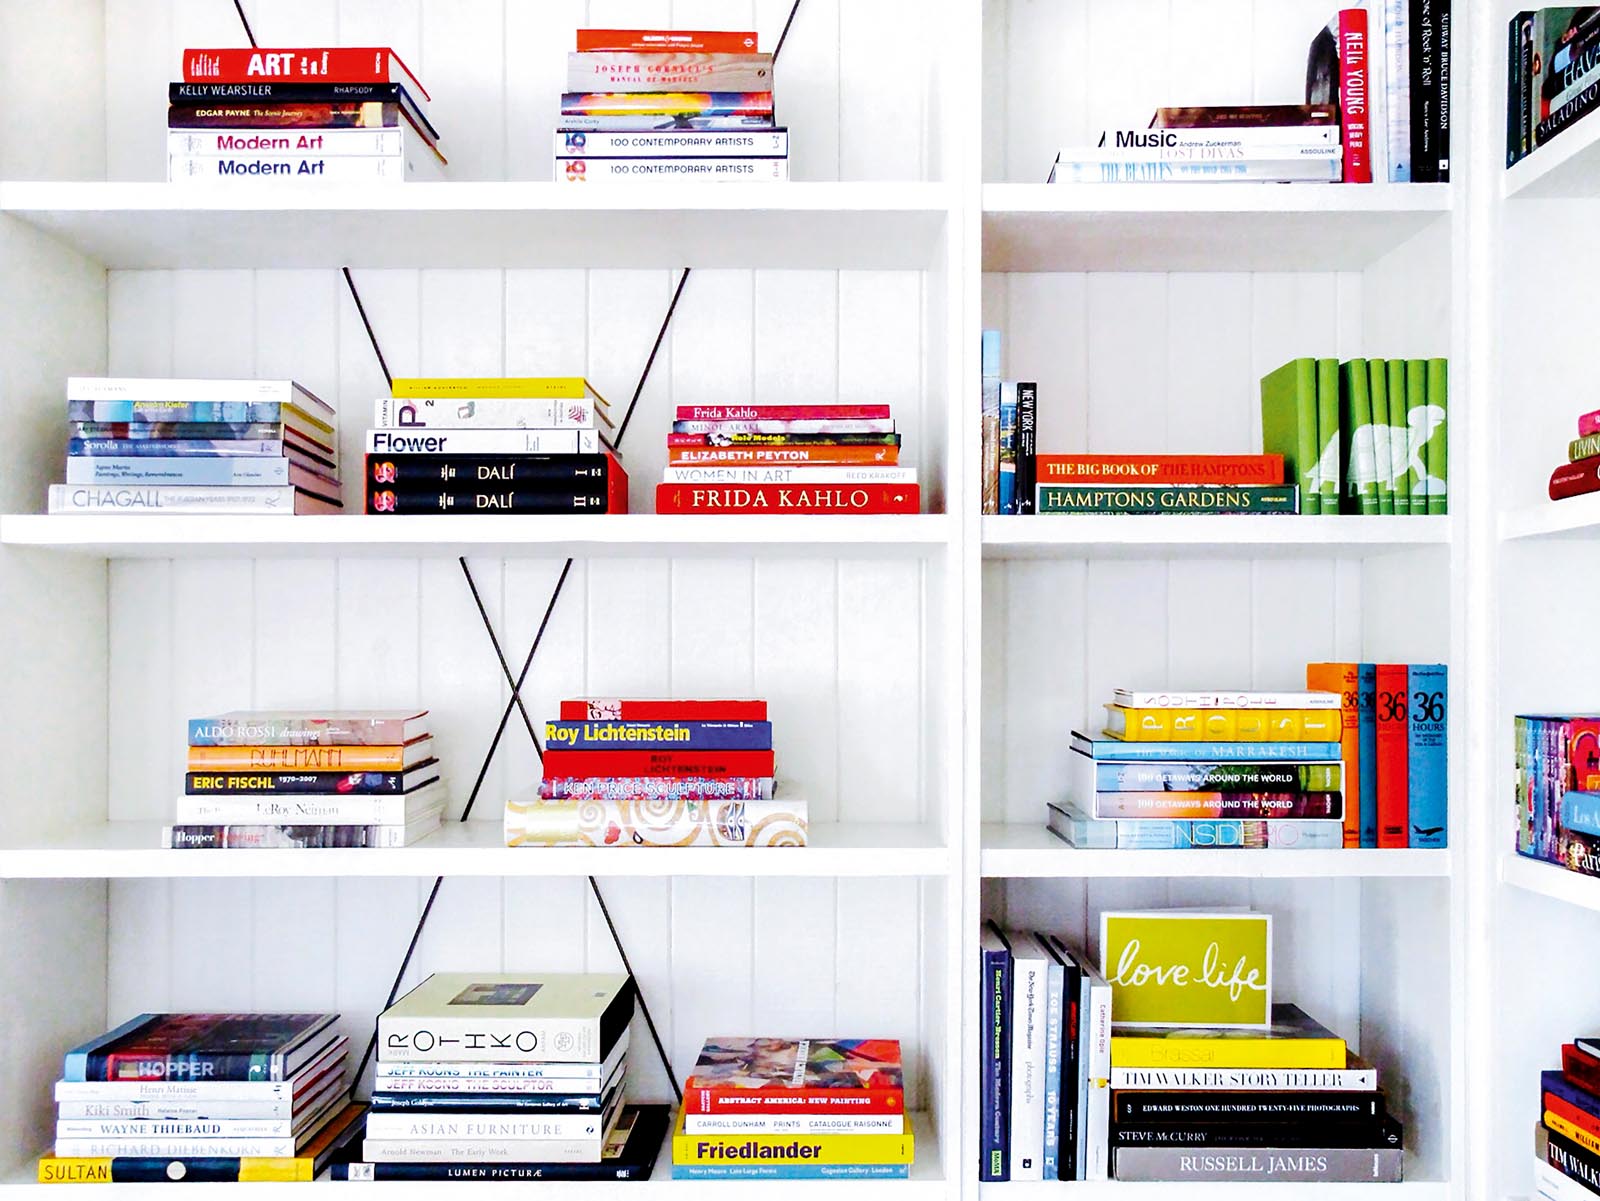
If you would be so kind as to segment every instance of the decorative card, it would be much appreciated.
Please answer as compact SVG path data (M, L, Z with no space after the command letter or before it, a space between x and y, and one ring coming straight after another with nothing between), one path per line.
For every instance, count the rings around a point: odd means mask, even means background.
M1100 944L1102 973L1112 985L1113 1023L1134 1027L1173 1026L1248 1028L1269 1026L1271 1010L1271 915L1262 913L1165 910L1102 913Z

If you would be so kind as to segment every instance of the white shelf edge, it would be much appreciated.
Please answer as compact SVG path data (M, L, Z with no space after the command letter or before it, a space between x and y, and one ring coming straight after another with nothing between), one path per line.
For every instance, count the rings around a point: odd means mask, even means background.
M1312 516L1296 515L1218 516L1196 515L1073 515L1044 514L1028 516L988 516L982 520L982 538L985 558L1037 557L1073 549L1091 553L1123 549L1166 548L1180 554L1222 554L1236 548L1251 553L1309 556L1379 553L1419 546L1449 546L1452 536L1451 518L1446 515L1412 516Z
M1498 524L1499 536L1503 542L1563 537L1579 538L1600 536L1600 493L1518 507L1502 512Z
M1281 214L1285 213L1442 214L1452 211L1453 191L1451 184L1379 184L1365 185L1214 183L1105 184L992 183L983 184L982 204L985 216L1117 213L1200 213Z
M1582 189L1564 188L1560 178L1564 168L1591 153L1600 139L1600 121L1583 118L1551 142L1539 147L1503 172L1501 193L1504 200L1574 197L1585 194Z
M1567 870L1557 865L1543 862L1513 853L1506 853L1500 861L1500 879L1505 884L1577 907L1600 912L1600 879Z

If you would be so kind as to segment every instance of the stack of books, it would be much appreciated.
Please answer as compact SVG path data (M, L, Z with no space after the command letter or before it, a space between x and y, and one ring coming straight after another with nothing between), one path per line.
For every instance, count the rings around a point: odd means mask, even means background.
M1569 461L1555 468L1549 483L1549 495L1551 500L1559 500L1600 491L1600 410L1581 415L1578 420L1578 437L1568 444Z
M685 1085L683 1103L673 1141L674 1179L871 1179L908 1177L914 1157L914 1134L906 1109L900 1043L889 1039L718 1038L707 1041Z
M1543 1201L1590 1201L1600 1193L1600 1038L1582 1037L1562 1046L1562 1068L1541 1073L1540 1120L1535 1127L1535 1173L1538 1197Z
M1344 162L1339 108L1335 104L1159 108L1146 129L1105 129L1094 147L1063 147L1052 166L1048 182L1060 184L1140 182L1237 181L1276 182L1341 182Z
M239 711L189 720L188 769L174 824L164 829L164 846L173 849L262 848L403 847L439 829L447 797L429 730L427 710L352 712L308 711L272 712Z
M629 1026L634 1010L635 987L629 975L438 973L427 979L378 1016L378 1066L360 1161L335 1166L334 1178L353 1180L428 1179L647 1179L666 1132L667 1108L625 1106Z
M427 117L428 94L393 49L334 47L274 49L244 48L191 49L183 51L183 81L169 85L168 181L315 180L365 184L441 178L444 162L438 134Z
M679 406L668 440L668 465L656 493L658 513L919 513L920 493L915 467L901 465L901 441L889 404Z
M1344 1041L1291 1004L1274 1004L1266 1029L1203 1029L1113 1025L1110 1042L1111 1177L1120 1181L1398 1182L1402 1179L1403 1127L1386 1109L1376 1070L1352 1054Z
M758 52L758 36L753 32L582 29L577 32L576 50L569 55L567 87L555 139L554 178L559 182L578 183L608 180L786 181L788 177L788 130L775 124L773 97L773 55Z
M1049 828L1073 847L1101 849L1249 848L1266 849L1442 848L1448 845L1448 672L1443 664L1308 664L1305 692L1206 692L1117 690L1100 740L1074 731L1066 800L1049 804Z
M376 401L374 427L367 433L364 510L369 514L599 514L628 512L628 481L617 453L602 432L612 427L607 402L582 378L399 378L392 380L391 395Z
M1444 359L1349 360L1299 358L1269 374L1261 380L1263 450L1283 456L1287 482L1299 484L1300 511L1309 514L1348 514L1441 515L1448 512L1448 362Z
M1600 715L1519 715L1515 719L1515 757L1518 822L1517 852L1522 855L1586 875L1600 875Z
M982 472L981 513L988 514L1029 514L1036 511L1037 455L1037 383L1002 380L1001 371L1001 332L996 330L984 330L981 343L982 411L981 438Z
M613 699L577 698L561 701L559 720L546 723L542 781L535 792L508 800L504 814L507 846L585 847L789 847L807 844L807 802L775 795L775 756L765 700Z
M50 487L49 513L213 513L225 515L335 513L341 510L337 416L332 408L292 380L219 380L74 377L67 379L68 447L65 484Z
M1517 12L1508 24L1507 164L1508 168L1567 129L1596 107L1600 94L1600 6L1569 6Z
M143 1014L66 1054L62 1079L55 1086L58 1117L54 1153L39 1160L40 1183L104 1183L240 1181L311 1181L343 1146L360 1133L364 1106L351 1104L347 1039L337 1034L334 1014Z

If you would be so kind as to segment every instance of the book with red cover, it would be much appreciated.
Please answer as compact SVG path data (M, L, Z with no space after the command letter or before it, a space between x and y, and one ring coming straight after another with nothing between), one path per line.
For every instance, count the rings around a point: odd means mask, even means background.
M1600 409L1581 415L1578 420L1578 436L1583 437L1600 433Z
M739 422L754 421L821 421L844 420L884 420L892 418L891 406L887 405L679 405L674 415L677 421Z
M737 699L609 698L592 697L562 700L559 709L559 719L563 721L607 720L638 721L763 721L768 719L767 701L754 699Z
M1576 460L1557 467L1550 478L1548 490L1550 499L1557 500L1600 491L1600 456Z
M329 47L245 48L191 48L183 51L183 83L246 83L284 81L346 82L351 83L396 82L415 89L424 99L432 99L422 84L392 49L385 47Z
M899 1042L887 1039L714 1038L706 1043L684 1087L684 1112L691 1114L769 1113L888 1114L904 1113L904 1089Z
M1372 183L1370 132L1370 86L1368 16L1364 8L1340 9L1312 41L1307 67L1306 97L1308 104L1335 106L1341 116L1343 153L1343 183Z
M709 446L702 442L693 446L669 447L667 460L671 466L736 466L751 467L811 464L818 465L898 465L899 447L891 445L870 446L829 444Z
M1036 458L1038 483L1077 484L1280 486L1284 484L1284 463L1281 454L1240 455L1075 454L1071 455L1041 455Z
M1377 664L1376 669L1376 730L1378 847L1385 849L1406 848L1409 844L1409 737L1408 708L1409 670L1406 664Z
M607 514L627 514L629 510L629 479L619 457L608 445L605 449L608 464L607 483Z
M582 777L702 776L711 778L730 777L765 777L774 775L775 756L773 751L724 751L580 750L546 748L543 760L544 775L549 778Z
M579 29L576 34L576 50L580 52L611 51L635 51L738 53L752 53L758 50L758 34L753 31L626 30L606 29Z
M1562 1072L1572 1084L1593 1094L1600 1095L1600 1060L1588 1054L1575 1044L1569 1043L1562 1046Z
M914 514L920 512L920 486L914 485L732 485L662 484L657 487L657 513L738 513Z

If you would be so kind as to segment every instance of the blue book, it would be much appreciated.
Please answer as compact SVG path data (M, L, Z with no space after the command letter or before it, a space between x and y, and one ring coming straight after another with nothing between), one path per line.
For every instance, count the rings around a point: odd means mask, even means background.
M1063 1049L1063 1024L1065 1017L1065 966L1059 954L1050 944L1046 934L1036 933L1036 938L1047 954L1046 968L1045 1051L1043 1175L1045 1180L1059 1180L1061 1133L1061 1068Z
M1072 737L1072 749L1102 762L1181 761L1252 762L1325 762L1342 760L1342 745L1338 742L1128 742L1117 740L1096 740L1074 730Z
M290 483L290 461L282 457L80 457L68 457L65 482L69 485L108 485L112 484L204 486L282 486Z
M824 1179L904 1179L910 1176L910 1164L840 1165L794 1164L752 1164L745 1165L695 1165L673 1164L672 1179L726 1180L745 1179L778 1179L801 1180Z
M1562 828L1600 838L1600 794L1580 791L1567 791L1560 801L1560 824Z
M1562 1071L1550 1070L1541 1073L1541 1089L1556 1096L1584 1112L1600 1118L1600 1102L1592 1095L1569 1082Z
M1409 846L1413 848L1441 848L1447 845L1448 821L1448 701L1447 668L1440 664L1411 664L1408 671L1408 725Z
M1018 512L1016 461L1016 440L1018 420L1018 384L1013 381L1004 381L1001 386L999 416L999 514L1014 514Z
M68 400L68 420L110 423L139 422L226 423L281 423L287 414L301 411L296 404L277 401L216 401L172 402L155 400L110 399L106 400ZM327 425L319 418L312 418L322 425Z
M1001 358L1002 336L999 330L983 330L981 336L981 374L984 379L997 378L1001 375Z
M1011 998L1011 958L1009 945L995 922L985 922L980 947L982 956L980 1014L984 1042L980 1057L980 1179L984 1181L1009 1181L1010 1047L1008 1020Z
M1358 664L1358 708L1359 780L1351 782L1357 788L1359 848L1377 848L1377 766L1376 665L1371 663Z
M767 721L735 721L715 722L669 721L552 721L546 723L546 746L558 749L591 750L633 749L646 750L769 750L773 748L771 723Z

